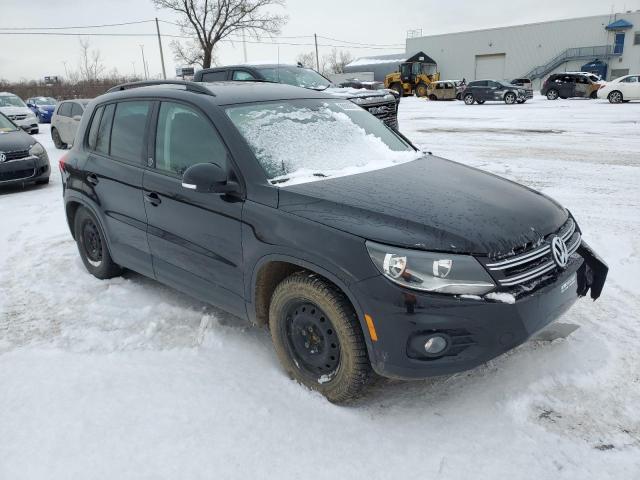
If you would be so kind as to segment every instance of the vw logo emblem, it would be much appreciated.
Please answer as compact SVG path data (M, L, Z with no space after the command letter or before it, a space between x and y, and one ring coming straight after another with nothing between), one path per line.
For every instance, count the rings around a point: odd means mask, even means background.
M0 152L0 163L2 163L6 161L6 154L4 152Z
M553 258L555 262L559 267L563 268L567 265L569 258L569 253L566 244L560 237L556 236L551 240L551 250Z

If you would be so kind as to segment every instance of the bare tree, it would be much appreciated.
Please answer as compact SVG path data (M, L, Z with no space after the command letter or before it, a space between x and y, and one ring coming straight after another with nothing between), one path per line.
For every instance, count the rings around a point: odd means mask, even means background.
M105 67L102 62L101 54L100 50L96 49L91 50L89 40L80 38L80 52L79 70L78 75L80 79L89 82L97 80L105 71Z
M274 14L266 11L266 7L277 6L284 6L284 0L153 0L154 5L158 8L168 9L178 13L179 17L178 23L183 34L193 39L186 45L176 42L172 42L176 60L191 64L198 64L205 68L211 67L214 49L219 42L235 33L244 33L256 38L261 34L274 35L279 33L282 26L287 20L287 16Z
M325 57L325 59L328 69L327 73L331 73L338 74L344 73L344 69L347 64L351 63L354 59L350 52L346 51L339 50L334 47L330 54Z
M316 69L316 57L314 52L308 52L299 54L296 58L296 62L307 68L311 68Z

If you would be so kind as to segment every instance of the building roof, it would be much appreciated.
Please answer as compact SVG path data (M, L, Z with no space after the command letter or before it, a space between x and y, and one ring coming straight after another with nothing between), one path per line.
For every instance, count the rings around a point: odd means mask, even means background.
M406 53L363 57L356 59L345 66L348 67L357 67L381 64L393 64L402 63L408 61L413 61L415 62L420 61L424 63L430 63L437 64L434 60L423 52L419 51L411 54Z
M607 30L615 30L628 29L633 27L633 25L629 22L623 19L621 19L611 23L604 28Z

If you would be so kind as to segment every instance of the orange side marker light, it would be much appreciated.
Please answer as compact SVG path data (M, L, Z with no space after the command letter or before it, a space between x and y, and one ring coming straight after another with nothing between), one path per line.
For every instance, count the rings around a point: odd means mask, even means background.
M365 314L365 319L369 332L371 340L375 342L376 341L378 340L377 331L376 333L375 326L373 320L371 316L367 314Z

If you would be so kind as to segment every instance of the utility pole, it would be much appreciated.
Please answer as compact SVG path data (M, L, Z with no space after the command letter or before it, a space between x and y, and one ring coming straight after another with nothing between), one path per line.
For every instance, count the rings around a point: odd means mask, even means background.
M316 59L317 69L318 73L322 73L320 71L319 64L318 45L317 40L317 36L314 32L315 47L316 55Z
M142 54L142 58L143 68L145 76L145 80L148 80L148 72L146 67L146 63L144 53L144 45L142 44L140 44Z
M68 82L69 81L69 77L67 67L67 63L66 61L62 61L63 65L64 65L65 73L65 78Z
M158 18L156 16L155 20L157 31L158 40L160 53L162 67L163 79L167 80L166 79L166 73L164 60L163 51L159 26ZM246 49L245 51L245 58L246 56ZM246 62L246 57L245 60Z
M245 65L247 62L247 54L246 37L246 33L244 29L243 28L242 33L243 49L244 61Z

